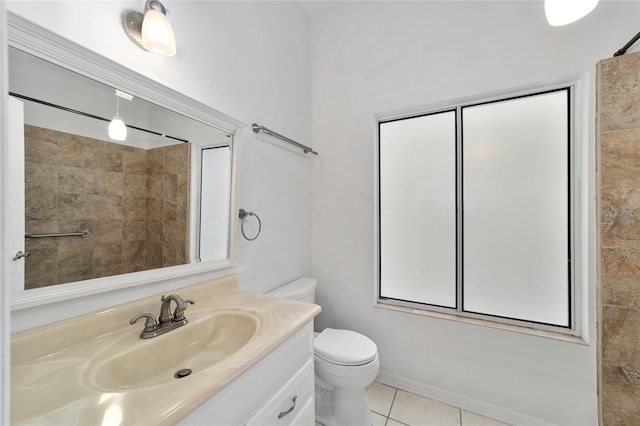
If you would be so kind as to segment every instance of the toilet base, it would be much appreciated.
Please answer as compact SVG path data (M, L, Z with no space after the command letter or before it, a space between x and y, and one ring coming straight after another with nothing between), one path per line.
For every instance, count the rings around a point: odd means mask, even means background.
M372 422L370 407L366 392L366 388L339 388L334 386L332 390L326 389L316 384L316 401L315 405L316 415L316 420L326 426L370 426Z

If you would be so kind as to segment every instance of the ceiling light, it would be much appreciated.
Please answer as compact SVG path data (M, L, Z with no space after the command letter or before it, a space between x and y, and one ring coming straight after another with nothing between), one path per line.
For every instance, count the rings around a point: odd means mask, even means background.
M166 9L159 0L147 0L144 7L144 12L130 11L126 12L123 16L123 22L125 31L129 37L136 45L145 50L167 56L174 56L176 53L176 43L174 33L170 23L166 15Z
M578 20L588 14L596 7L598 0L545 0L545 14L550 25L555 26L560 26L568 24Z
M108 134L111 139L119 141L125 141L127 134L127 130L126 125L122 119L119 115L119 99L123 98L131 101L134 97L131 95L116 89L115 91L116 101L116 114L113 118L108 127Z

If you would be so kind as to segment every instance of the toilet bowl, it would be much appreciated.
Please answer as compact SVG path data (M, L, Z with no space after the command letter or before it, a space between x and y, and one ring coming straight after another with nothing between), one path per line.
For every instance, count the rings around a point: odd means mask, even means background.
M314 362L316 377L320 379L316 381L316 417L321 423L329 425L370 425L372 421L369 404L366 392L366 387L373 382L379 371L379 360L375 343L363 335L352 331L327 328L314 338Z
M362 334L348 330L327 328L316 334L314 342L315 392L316 421L328 426L372 425L372 421L366 387L373 382L379 372L379 360L376 346L374 342ZM314 303L317 280L312 278L301 278L267 293L270 295Z

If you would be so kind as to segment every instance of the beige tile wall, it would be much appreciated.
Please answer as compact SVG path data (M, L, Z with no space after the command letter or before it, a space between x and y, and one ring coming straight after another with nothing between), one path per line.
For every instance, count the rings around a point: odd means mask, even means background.
M146 233L148 243L146 257L149 268L164 267L187 263L187 245L189 206L190 151L187 144L180 144L149 150L147 158L147 215L148 219Z
M599 178L600 253L599 308L599 330L601 334L599 351L600 397L603 425L630 425L639 424L640 414L640 54L636 53L601 61L598 65L597 82Z
M187 258L187 242L189 170L189 149L188 144L145 150L31 126L25 126L25 216L27 233L44 233L90 231L89 237L74 237L26 239L26 251L32 254L26 259L25 288L34 288L185 263Z

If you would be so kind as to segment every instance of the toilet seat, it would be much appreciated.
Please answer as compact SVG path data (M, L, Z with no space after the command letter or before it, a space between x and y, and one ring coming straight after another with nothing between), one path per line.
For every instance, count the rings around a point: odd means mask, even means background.
M358 366L367 364L373 361L377 355L377 347L373 341L367 337L354 331L327 328L320 333L314 340L314 352L317 357L327 362L338 365L349 366Z

